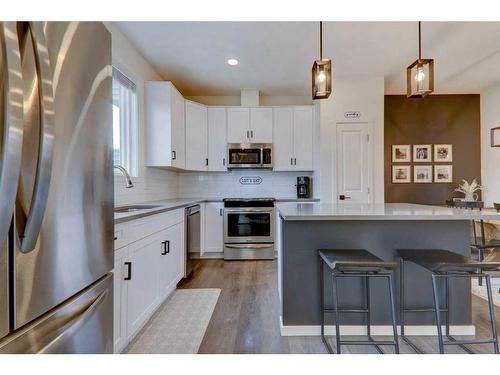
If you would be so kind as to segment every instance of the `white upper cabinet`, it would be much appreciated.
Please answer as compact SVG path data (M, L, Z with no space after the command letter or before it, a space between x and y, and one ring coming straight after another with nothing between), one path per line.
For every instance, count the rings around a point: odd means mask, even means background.
M275 141L273 144L273 154L274 158L273 165L273 169L277 171L284 171L293 170L293 108L289 107L274 108L274 122L273 137Z
M227 139L228 143L250 143L250 112L249 108L227 108Z
M313 170L313 108L309 106L289 107L274 108L273 135L274 141L273 145L274 165L274 170L279 171L308 171Z
M226 107L208 107L208 159L209 163L208 168L209 171L226 171L227 169L226 163L227 145L227 137L226 133L227 129Z
M185 107L186 139L186 169L194 171L207 171L209 158L208 155L208 143L207 120L207 106L185 100Z
M273 143L273 108L250 108L250 143Z
M294 164L295 170L306 171L313 171L313 108L309 106L305 106L303 107L294 107L293 126L293 132Z
M146 126L146 165L157 167L170 167L184 169L186 165L185 152L185 118L184 99L171 82L165 81L150 81L145 83L145 104Z

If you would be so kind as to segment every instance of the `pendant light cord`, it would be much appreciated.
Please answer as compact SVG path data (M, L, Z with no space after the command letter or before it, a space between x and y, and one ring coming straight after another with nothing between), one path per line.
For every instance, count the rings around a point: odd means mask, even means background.
M419 41L419 60L421 60L421 52L422 48L421 35L421 23L419 20L418 25Z
M322 21L320 21L320 60L322 60Z

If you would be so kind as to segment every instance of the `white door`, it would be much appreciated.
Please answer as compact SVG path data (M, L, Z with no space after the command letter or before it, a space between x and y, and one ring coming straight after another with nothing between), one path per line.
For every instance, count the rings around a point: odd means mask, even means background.
M124 279L126 275L126 267L125 263L127 260L127 247L123 247L114 252L114 262L115 266L113 272L113 289L114 307L113 330L113 337L114 343L113 345L114 353L119 353L124 349L127 344L127 303L127 283Z
M220 107L208 107L208 149L209 171L227 171L226 160L227 147L226 128L226 108Z
M185 108L184 99L180 93L172 86L171 91L172 96L171 101L171 117L172 147L172 166L175 167L185 169Z
M185 101L186 144L186 169L196 171L204 171L208 170L208 153L207 130L207 107L203 105L189 101Z
M274 118L273 125L273 140L274 138L273 147L273 169L276 171L287 171L294 170L293 161L293 108L287 107L282 107L280 108L273 108L273 114Z
M135 334L143 325L157 306L159 301L159 290L158 286L159 270L159 264L161 245L160 237L156 234L138 241L128 246L129 255L128 260L130 264L125 271L130 278L127 282L127 334L129 338L134 336Z
M307 107L294 107L293 116L293 129L294 139L293 143L294 155L294 162L293 162L295 170L302 171L313 171L313 108L309 106Z
M370 140L371 126L367 123L337 123L337 139L336 143L337 147L337 202L354 202L367 203L371 202L371 194L372 188L370 160L371 151Z
M227 108L227 137L228 143L246 143L250 142L249 134L250 130L250 113L249 108Z
M223 252L223 210L224 204L220 202L207 202L205 205L205 230L204 251L209 252Z
M273 108L251 108L250 117L250 143L272 143L273 139Z

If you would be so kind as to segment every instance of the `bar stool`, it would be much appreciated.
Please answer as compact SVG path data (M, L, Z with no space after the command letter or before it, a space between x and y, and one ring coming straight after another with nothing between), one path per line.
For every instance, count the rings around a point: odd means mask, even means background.
M321 307L321 337L329 353L334 353L333 349L327 341L325 335L325 313L335 313L336 341L337 353L341 355L341 345L373 345L379 353L383 354L380 345L390 345L395 347L395 353L399 355L399 350L398 337L396 325L393 288L391 271L397 266L397 262L386 262L365 250L359 249L337 249L323 250L318 250L320 269L321 297L320 309ZM370 295L370 278L382 277L387 279L389 286L390 307L392 316L393 336L393 341L376 341L371 336ZM337 280L339 278L351 278L358 277L364 278L365 296L365 306L361 309L339 309L339 302ZM360 341L356 340L342 341L340 335L340 321L339 317L341 313L366 313L367 336L370 341ZM324 300L324 268L325 264L331 272L333 287L333 307L325 307Z
M468 257L445 250L398 250L400 258L400 313L401 335L404 341L408 344L418 353L424 352L404 335L405 318L405 314L409 312L416 313L423 313L434 312L438 336L439 350L440 354L444 354L444 345L458 345L467 352L472 354L473 352L464 345L469 344L484 344L489 343L493 344L495 354L499 353L494 307L492 296L491 283L490 275L481 273L484 271L490 271L500 268L500 263L495 262L478 262L473 260ZM450 313L449 292L449 279L465 277L470 279L474 277L484 277L486 281L492 338L487 340L457 340L450 335L450 326L449 317ZM404 269L406 260L414 263L430 271L432 275L432 280L434 304L434 308L407 309L405 306ZM446 306L441 309L438 296L438 279L444 279L445 283L445 294ZM448 340L444 342L442 333L441 320L441 313L445 312L445 334Z

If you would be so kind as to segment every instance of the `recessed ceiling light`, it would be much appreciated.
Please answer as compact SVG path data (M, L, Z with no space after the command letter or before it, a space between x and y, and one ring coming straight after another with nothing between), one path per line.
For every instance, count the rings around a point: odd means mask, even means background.
M227 63L232 66L238 65L238 60L233 58L231 58L227 60Z

